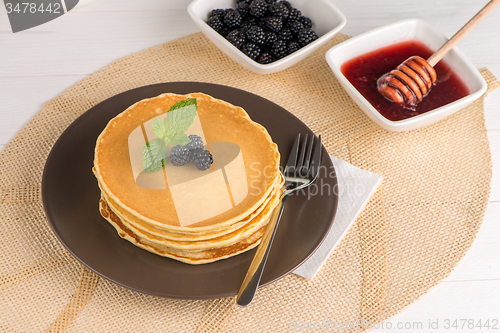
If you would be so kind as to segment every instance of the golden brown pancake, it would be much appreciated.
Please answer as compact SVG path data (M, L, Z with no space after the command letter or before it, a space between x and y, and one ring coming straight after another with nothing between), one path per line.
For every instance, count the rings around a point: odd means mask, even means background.
M270 206L275 207L277 198L284 183L283 177L279 177L281 182L277 183L270 196L254 211L243 219L229 226L222 229L204 233L180 233L168 231L150 225L132 215L118 206L107 196L105 192L102 192L102 196L110 208L121 220L129 229L136 230L138 231L135 233L142 233L157 237L163 240L168 240L176 242L185 242L202 241L210 239L219 238L224 235L231 233L234 235L237 230L251 223L254 224L258 222L259 214Z
M118 216L111 211L105 201L102 198L99 203L101 215L117 230L119 236L129 241L135 245L143 249L156 254L190 264L204 264L231 257L249 250L255 247L259 244L265 229L265 225L250 236L236 243L226 247L210 249L201 251L177 251L164 247L152 245L140 238L124 226Z
M175 206L168 189L146 189L136 185L131 166L128 145L128 138L131 132L146 121L167 111L175 103L188 98L197 98L198 108L198 115L202 124L205 137L208 142L229 142L237 144L241 149L244 160L248 184L251 184L251 190L244 200L233 208L206 220L190 225L188 229L196 228L202 230L216 229L223 225L229 225L244 218L262 204L265 198L268 197L279 174L279 151L264 127L252 121L243 109L201 93L187 95L165 94L138 102L111 120L98 138L95 150L94 171L104 192L115 202L133 215L157 227L177 231L185 231L185 227L180 226L175 210Z
M277 205L279 197L279 193L275 193L265 206L261 210L250 215L251 217L242 222L245 223L235 230L217 236L213 238L205 239L186 239L182 241L168 239L137 228L124 220L109 204L103 196L102 199L106 201L109 210L113 212L120 219L122 224L133 233L142 239L148 240L152 244L159 246L165 246L171 249L176 249L188 251L194 251L227 246L235 243L253 233L264 225L272 212L273 208Z
M273 209L278 205L284 179L279 169L279 151L264 127L252 121L246 112L241 108L202 93L183 95L168 93L135 103L110 121L97 140L93 170L101 190L100 211L102 216L111 223L121 237L150 252L191 264L207 263L237 255L258 245ZM191 98L196 98L198 124L190 125L189 130L195 127L202 132L204 142L214 157L214 162L209 170L199 171L192 165L177 167L171 161L153 172L147 173L143 166L144 146L150 147L151 140L158 140L152 124L168 120L173 114L167 113L173 104ZM186 213L195 216L203 216L203 219L181 220ZM216 208L211 215L199 214L212 205ZM179 207L179 193L186 197ZM227 155L216 155L222 151L227 151ZM197 195L206 188L204 196ZM225 193L220 197L211 193ZM201 203L199 198L209 198ZM221 188L218 192L213 188Z

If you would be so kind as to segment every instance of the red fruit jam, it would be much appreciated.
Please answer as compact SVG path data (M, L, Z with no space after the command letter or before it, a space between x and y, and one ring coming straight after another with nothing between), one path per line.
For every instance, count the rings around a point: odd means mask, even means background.
M436 82L426 97L417 105L416 109L410 109L386 99L377 91L377 82L378 78L394 69L405 60L411 56L416 55L426 59L434 52L421 42L416 40L410 40L386 47L370 52L348 61L341 66L341 71L350 82L372 105L376 109L386 118L392 121L396 121L406 119L418 115L445 105L468 95L470 91L462 80L452 70L444 61L440 61L434 68L437 74L437 78Z

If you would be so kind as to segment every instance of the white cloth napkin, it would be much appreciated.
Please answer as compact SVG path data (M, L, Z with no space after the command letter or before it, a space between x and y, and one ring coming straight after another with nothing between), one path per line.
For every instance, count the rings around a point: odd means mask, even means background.
M334 166L337 178L338 186L338 194L339 198L337 210L333 224L325 240L312 256L293 272L305 278L312 279L321 268L335 248L339 243L371 197L374 193L382 181L382 176L371 172L360 169L340 159L330 156Z

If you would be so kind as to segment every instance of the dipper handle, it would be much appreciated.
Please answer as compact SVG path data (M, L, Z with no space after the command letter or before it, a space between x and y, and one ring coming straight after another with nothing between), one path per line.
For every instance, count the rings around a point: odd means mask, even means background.
M432 56L427 59L427 62L433 67L444 57L446 53L450 50L471 30L500 3L500 0L491 0L471 19L458 31L439 49Z

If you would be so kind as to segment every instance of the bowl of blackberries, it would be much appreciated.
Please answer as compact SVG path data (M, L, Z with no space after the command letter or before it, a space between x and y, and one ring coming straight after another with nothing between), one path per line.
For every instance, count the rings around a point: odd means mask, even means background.
M280 71L289 67L304 59L323 45L342 29L346 22L346 18L330 0L194 0L188 7L188 13L206 37L231 59L247 69L259 74L268 74Z

